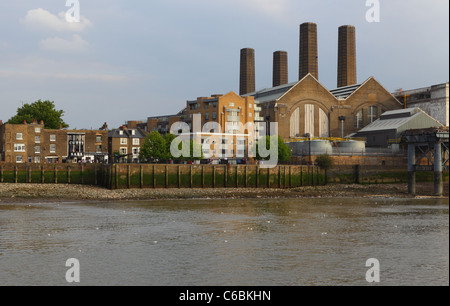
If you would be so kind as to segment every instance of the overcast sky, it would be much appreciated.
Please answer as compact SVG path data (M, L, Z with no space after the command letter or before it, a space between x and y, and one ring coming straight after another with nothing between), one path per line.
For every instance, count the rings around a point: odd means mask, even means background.
M338 27L347 24L356 26L357 38L357 61L358 83L372 76L391 92L399 88L412 89L447 82L449 77L449 0L380 0L380 22L369 23L366 19L366 0L153 0L149 1L123 0L79 0L81 23L66 22L66 0L17 0L0 2L0 120L7 121L23 103L31 103L39 99L55 101L56 107L65 110L64 120L73 128L98 128L106 121L112 129L129 120L145 120L150 116L173 114L182 109L188 99L233 91L239 92L239 57L241 48L254 48L256 55L256 89L272 87L272 52L279 50L289 51L289 82L298 81L299 25L304 22L318 23L319 81L329 89L335 89L337 81L337 49Z

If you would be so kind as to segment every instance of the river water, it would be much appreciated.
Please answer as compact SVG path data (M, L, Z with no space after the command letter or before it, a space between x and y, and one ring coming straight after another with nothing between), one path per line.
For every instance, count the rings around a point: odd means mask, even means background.
M449 201L444 199L386 199L337 198L333 199L183 200L131 202L95 202L0 204L0 285L70 285L66 280L66 262L70 257L79 260L80 285L95 285L260 286L363 285L449 285ZM378 259L380 282L369 284L366 279L367 271L374 266L366 267L366 261L371 258Z

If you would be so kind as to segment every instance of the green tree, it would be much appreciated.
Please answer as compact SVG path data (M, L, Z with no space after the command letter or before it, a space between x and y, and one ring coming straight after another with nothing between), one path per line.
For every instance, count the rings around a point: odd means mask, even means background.
M145 160L151 162L159 162L163 160L166 160L168 156L167 151L166 140L159 132L155 131L147 135L141 147L139 155L140 160ZM169 152L170 155L170 149Z
M203 152L201 144L194 142L194 139L190 139L190 153L188 157L183 157L182 155L179 159L179 160L188 161L200 160L204 158ZM194 149L195 149L201 153L201 156L199 157L194 157ZM182 148L182 142L180 142L178 146L179 150L183 149Z
M276 135L270 136L267 135L265 138L265 145L267 149L270 148L271 137L277 137L278 139L278 160L281 161L289 161L291 157L292 153L290 147L285 143L281 137ZM257 160L261 160L262 158L259 154L259 150L258 145L259 147L259 142L264 141L260 138L258 142L257 141L255 146L256 154L256 158Z
M22 107L18 108L16 115L9 119L7 123L14 124L21 124L25 122L32 123L35 119L38 122L43 121L45 128L50 129L59 129L61 124L62 129L70 127L64 122L62 118L64 111L55 109L55 105L53 101L43 101L39 100L31 104L26 103Z

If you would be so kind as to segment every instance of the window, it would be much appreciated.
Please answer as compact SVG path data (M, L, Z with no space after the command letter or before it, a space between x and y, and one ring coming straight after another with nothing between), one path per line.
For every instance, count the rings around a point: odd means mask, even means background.
M217 119L217 114L214 110L212 113L212 118L213 120Z
M35 146L35 154L40 154L40 146Z
M56 153L56 145L55 144L51 144L50 147L50 153Z
M140 149L139 147L135 147L132 149L133 155L139 155Z
M205 120L208 121L209 119L209 112L206 112L205 115Z
M24 144L14 144L14 152L25 152L26 150L26 148Z
M55 142L56 140L56 135L50 135L50 140L51 142Z
M120 154L123 155L127 154L127 148L125 148L121 147L120 150Z
M22 163L23 161L23 156L19 155L17 156L16 157L16 163Z
M40 163L41 161L41 160L40 156L36 156L35 158L34 156L34 163Z
M19 140L23 140L23 134L21 133L17 133L16 135L16 139Z
M136 133L134 132L137 132L133 129L132 131L131 129L131 135L133 135L133 137Z
M378 115L378 110L376 106L370 106L368 109L368 122L370 123L374 122L377 119Z
M136 145L138 145L139 147L140 143L139 138L133 138L133 143L131 144Z
M123 145L127 145L127 138L120 138L120 144Z
M102 153L102 145L96 145L96 153Z
M234 103L230 103L229 106L230 107L234 107L236 105Z
M40 136L35 136L35 143L40 143Z
M249 108L252 108L252 103L249 103Z
M119 132L119 135L123 135L123 131L121 129Z
M363 114L363 109L359 110L361 111L358 111L354 119L354 127L357 129L361 129L363 126L363 119L364 121Z
M96 141L97 143L102 142L102 136L101 135L97 135L96 137Z
M37 127L35 129L35 133L40 133L41 131L41 129Z
M253 116L253 114L251 113L249 113L249 117L252 118Z

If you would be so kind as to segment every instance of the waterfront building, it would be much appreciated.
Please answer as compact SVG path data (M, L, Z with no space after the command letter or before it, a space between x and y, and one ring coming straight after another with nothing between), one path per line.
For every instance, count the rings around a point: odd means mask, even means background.
M110 155L110 159L114 162L126 162L139 163L139 158L140 148L144 141L146 136L148 133L140 128L129 128L126 126L120 126L122 127L109 131L108 136L108 150Z
M434 118L447 127L449 126L449 82L446 83L438 84L431 86L415 89L407 90L400 89L393 94L404 106L405 108L418 107L420 108L429 115Z
M403 109L385 112L376 120L356 133L355 137L361 137L366 139L366 145L369 147L386 147L390 145L400 144L402 133L408 130L436 128L444 127L441 123L427 114L419 108L406 108L408 109Z
M106 130L84 130L46 129L43 121L39 122L35 121L30 124L4 124L0 123L0 161L10 163L50 163L73 162L108 162L108 139Z

